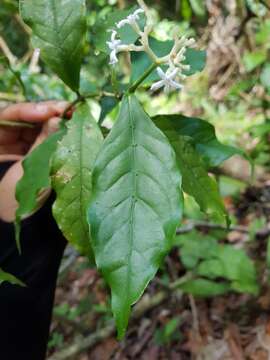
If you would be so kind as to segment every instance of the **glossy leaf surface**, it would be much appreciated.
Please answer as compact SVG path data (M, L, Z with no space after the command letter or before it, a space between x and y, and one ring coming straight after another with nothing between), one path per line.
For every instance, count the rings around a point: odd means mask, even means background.
M38 205L37 199L40 192L41 191L50 187L51 183L50 176L50 162L52 155L56 149L57 143L65 133L64 129L53 134L44 142L36 148L27 156L23 162L24 175L18 183L16 189L16 198L19 205L16 214L16 232L17 244L19 247L20 222L36 210Z
M82 104L77 109L73 116L72 120L67 123L67 133L59 143L52 162L52 185L57 194L57 198L53 207L53 213L59 227L69 242L80 252L90 256L92 252L90 241L90 235L86 215L87 206L89 202L92 190L92 171L94 161L103 141L103 137L98 126L92 116L88 104Z
M214 126L208 122L198 118L188 117L181 115L161 115L154 118L155 124L162 130L169 132L170 130L176 132L178 135L190 137L197 151L205 162L207 167L214 167L218 166L223 162L232 156L237 155L243 156L243 152L241 150L234 147L222 144L216 137Z
M33 32L33 46L40 49L42 58L51 68L71 89L75 91L79 89L80 70L83 51L83 42L85 35L86 29L85 0L20 0L20 10L22 18L31 28Z
M169 121L161 121L155 120L156 124L162 129L170 141L176 153L178 166L182 175L183 186L183 190L194 198L199 205L202 211L208 214L214 220L218 222L225 223L227 214L215 180L211 177L208 174L203 161L193 144L192 138L188 136L180 135L178 131L175 131L173 124Z
M96 263L112 290L112 308L116 321L119 337L123 337L127 325L131 306L139 299L148 283L153 278L159 267L164 256L170 250L176 229L181 217L182 207L180 187L181 183L181 177L177 168L175 154L168 140L155 126L138 102L135 96L126 96L123 101L118 119L106 140L96 162L93 175L93 182L94 192L89 211L89 221L91 225Z

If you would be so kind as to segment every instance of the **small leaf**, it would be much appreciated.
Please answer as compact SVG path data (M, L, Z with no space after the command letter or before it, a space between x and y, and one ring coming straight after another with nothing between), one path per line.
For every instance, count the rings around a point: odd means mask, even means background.
M258 294L258 287L256 271L254 264L251 260L242 249L236 249L230 245L219 245L215 254L212 259L205 260L198 266L197 273L201 276L206 276L212 279L219 278L224 278L231 281L231 289L243 293L250 293L256 295Z
M134 52L131 54L132 70L131 81L132 83L136 81L150 66L152 62L148 55L143 52ZM188 75L193 75L194 73L202 71L205 67L206 55L205 51L196 50L188 48L186 54L186 59L183 64L189 64L191 67L191 69L185 73ZM164 56L168 54L172 48L174 43L173 41L160 41L150 36L149 42L150 46L156 55L160 57ZM144 84L148 84L159 79L158 73L154 72L148 76L144 82Z
M91 257L92 249L91 250L89 227L87 221L87 216L86 212L89 202L92 190L92 170L95 159L103 141L103 137L95 121L92 117L88 104L83 104L77 108L73 116L72 120L67 123L67 133L59 143L52 160L52 185L57 194L57 198L53 206L53 213L59 227L67 239L78 251Z
M234 155L238 155L245 156L242 150L236 148L231 146L225 145L219 142L216 136L214 126L209 123L209 122L196 118L187 117L182 115L160 115L153 119L155 123L160 129L168 134L175 131L178 135L190 137L196 149L205 162L208 168L219 166L220 164Z
M65 132L65 128L51 135L46 141L45 141L37 147L27 156L23 162L24 175L17 184L16 189L16 197L18 204L18 208L16 212L16 238L18 249L20 250L19 240L20 234L20 224L23 219L28 216L36 210L38 206L38 202L37 201L40 191L49 188L51 183L50 178L50 160L56 148L58 142L63 136Z
M112 308L116 321L119 338L123 337L127 326L131 306L139 299L150 280L154 277L164 257L171 248L176 229L182 215L181 178L176 163L175 154L166 137L155 126L149 117L142 109L135 96L126 96L123 101L118 119L105 141L96 161L93 176L93 187L94 191L89 210L89 221L91 227L96 263L112 290Z
M23 19L31 28L33 32L33 47L41 49L41 56L44 61L72 90L77 91L79 87L81 62L83 53L83 41L85 36L86 30L85 0L20 0L20 12Z
M177 288L179 288L186 293L188 293L198 297L202 297L217 296L225 294L230 290L230 284L228 283L216 283L216 282L201 278L197 278L199 279L189 280L182 284Z
M13 275L6 272L4 272L0 267L0 287L3 282L8 282L13 285L26 286L22 281L18 279L14 276Z

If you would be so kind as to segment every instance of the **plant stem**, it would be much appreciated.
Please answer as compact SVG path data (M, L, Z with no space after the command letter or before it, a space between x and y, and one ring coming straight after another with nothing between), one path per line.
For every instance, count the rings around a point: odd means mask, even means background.
M157 67L158 65L157 63L153 63L144 73L139 79L134 82L128 90L128 93L134 93L136 90L144 81Z
M6 120L0 120L0 126L13 127L30 128L35 128L35 125L27 122L10 121Z
M69 111L70 111L78 104L85 101L86 98L83 96L78 92L77 94L77 98L69 105L68 106L65 110L62 116L62 119L65 120L67 119L67 115Z

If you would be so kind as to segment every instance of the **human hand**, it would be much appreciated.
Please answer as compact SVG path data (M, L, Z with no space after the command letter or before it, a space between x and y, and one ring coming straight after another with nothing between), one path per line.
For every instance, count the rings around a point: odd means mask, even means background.
M9 121L12 125L12 121L33 123L34 127L32 128L12 126L0 126L0 162L8 161L19 160L29 152L34 147L44 141L49 134L57 130L60 118L68 107L68 102L47 101L49 102L33 103L22 103L9 106L0 113L0 120Z
M18 161L10 167L0 182L0 219L9 222L14 221L17 207L17 204L15 196L16 186L23 174L22 161L25 155L42 142L52 133L57 131L61 117L68 107L68 103L62 102L51 101L36 104L28 103L12 105L0 112L0 120L22 122L27 122L36 125L33 129L22 127L0 126L0 162L11 161ZM37 210L45 202L50 193L50 189L45 189L39 196Z

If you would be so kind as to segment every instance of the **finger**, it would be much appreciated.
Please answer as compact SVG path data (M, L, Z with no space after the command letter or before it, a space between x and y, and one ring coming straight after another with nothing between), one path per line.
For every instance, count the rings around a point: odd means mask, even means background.
M62 119L58 117L53 117L55 118L51 118L46 124L45 123L42 130L41 135L49 136L50 134L54 133L59 130L59 126Z
M14 144L2 145L0 145L0 155L22 155L26 154L29 148L29 144L28 144L24 142L18 142Z
M18 161L22 160L24 156L22 155L1 155L0 153L0 163L2 163L12 161Z
M20 130L12 128L13 129L5 128L0 128L0 144L3 145L9 144L11 143L15 143L19 138L20 134Z
M68 103L63 101L59 102L53 101L48 102L34 103L29 103L15 104L10 106L3 110L0 114L0 118L5 120L16 121L24 121L36 123L43 122L48 120L53 117L58 116L62 116L64 112L68 107Z
M21 132L20 138L21 140L26 142L30 144L32 144L41 131L41 129L39 126L38 128L30 129L23 129Z

